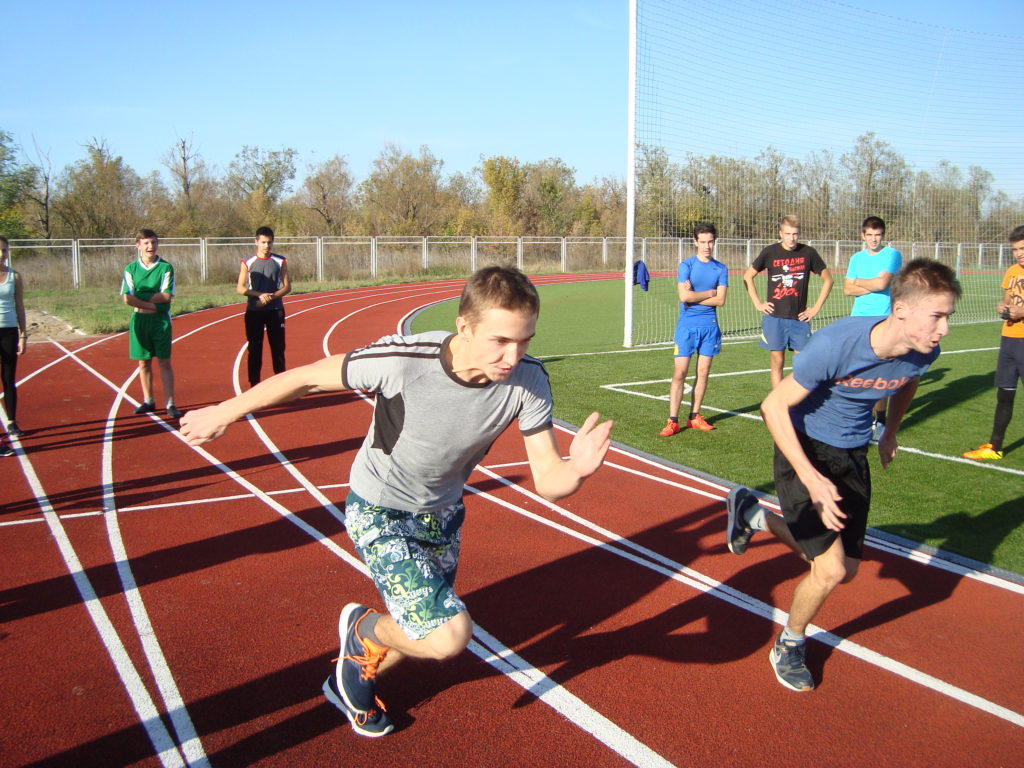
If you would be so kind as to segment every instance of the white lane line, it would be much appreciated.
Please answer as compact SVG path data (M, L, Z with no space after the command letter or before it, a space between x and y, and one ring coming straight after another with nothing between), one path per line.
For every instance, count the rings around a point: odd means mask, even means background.
M66 567L82 599L83 604L108 654L137 715L161 763L167 768L182 768L186 765L176 743L167 730L153 701L132 660L97 595L59 518L55 513L29 458L19 448L17 455L23 473L34 495Z
M55 341L54 343L92 375L114 389L115 395L105 422L101 459L101 486L103 490L104 519L111 549L123 592L145 657L162 699L183 754L188 765L200 768L209 768L209 762L161 647L131 568L131 561L125 547L119 524L114 490L113 469L113 432L117 413L127 388L139 373L137 368L120 388L85 362ZM127 398L131 404L138 405L137 401ZM151 414L155 421L163 422Z
M610 540L603 541L561 525L486 493L471 489L475 493L530 519L655 571L675 580L783 626L787 617L785 613L762 601L732 588L712 578L578 516L493 472L485 472L488 476L575 523ZM1018 726L1024 728L1024 715L958 687L812 624L807 627L807 635L861 660Z

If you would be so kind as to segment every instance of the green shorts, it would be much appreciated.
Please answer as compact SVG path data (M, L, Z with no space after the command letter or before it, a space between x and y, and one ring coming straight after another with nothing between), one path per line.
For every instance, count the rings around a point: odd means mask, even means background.
M129 329L129 358L133 360L147 360L152 358L167 359L171 358L171 341L172 335L170 315L165 313L155 313L151 314L134 312L131 317Z
M390 615L411 639L418 641L466 609L465 605L455 593L454 587L465 509L462 501L438 511L415 513L376 506L350 491L345 505L345 525L358 553L365 563Z

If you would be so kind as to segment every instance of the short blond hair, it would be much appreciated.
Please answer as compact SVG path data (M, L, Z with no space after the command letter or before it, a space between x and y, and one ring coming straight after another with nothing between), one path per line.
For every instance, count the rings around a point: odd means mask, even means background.
M801 228L799 216L792 214L785 214L779 218L779 225L780 231L783 226L787 225L797 228Z

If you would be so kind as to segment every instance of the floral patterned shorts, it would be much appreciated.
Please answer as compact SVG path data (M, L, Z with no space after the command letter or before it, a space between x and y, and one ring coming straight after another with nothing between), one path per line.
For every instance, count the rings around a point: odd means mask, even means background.
M464 610L465 605L453 590L457 567L465 509L462 501L439 510L416 513L376 506L350 491L345 506L346 528L359 555L367 566L391 616L411 639L419 640Z

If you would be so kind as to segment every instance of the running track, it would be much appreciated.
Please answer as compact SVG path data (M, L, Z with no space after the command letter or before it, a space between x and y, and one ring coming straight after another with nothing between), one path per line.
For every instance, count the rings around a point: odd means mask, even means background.
M777 685L766 659L782 613L803 566L769 536L756 539L743 559L728 554L723 542L725 486L617 448L580 493L556 506L534 497L521 441L513 427L470 479L459 588L479 628L468 652L446 664L408 663L378 685L398 728L383 740L360 739L319 692L337 650L336 615L348 600L380 604L352 552L340 518L348 467L372 414L367 401L353 393L314 396L244 422L204 449L190 449L160 417L132 415L139 389L123 335L68 343L33 343L19 366L23 438L16 458L0 460L0 702L0 764L63 766L563 765L1014 766L1024 765L1024 591L1019 585L907 553L875 539L857 580L826 605L807 656L819 690L799 695ZM457 295L462 284L444 282L359 289L289 298L288 360L294 366L394 333L415 309ZM236 391L245 342L239 305L176 318L174 355L180 406L189 408L220 401ZM599 276L539 277L538 283Z

